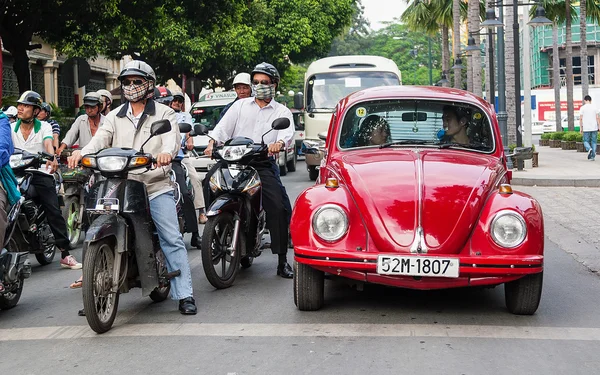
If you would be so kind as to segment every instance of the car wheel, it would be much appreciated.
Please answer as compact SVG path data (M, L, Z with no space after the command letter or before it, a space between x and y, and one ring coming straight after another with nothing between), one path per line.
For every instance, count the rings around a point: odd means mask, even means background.
M294 261L294 302L300 311L313 311L318 310L323 306L324 300L324 272L315 269L307 265Z
M279 166L279 168L280 176L284 176L287 175L287 162L286 164L287 158L287 151L284 151L283 162L282 164L280 161ZM281 158L282 157L280 153L279 158Z
M294 150L292 160L291 160L287 163L287 167L288 171L292 172L296 171L297 157L297 153L295 147Z
M505 299L507 308L512 314L521 315L533 315L538 308L541 299L543 280L543 272L529 275L507 283L505 283Z
M315 167L317 166L310 166L309 168L308 166L309 177L311 181L316 181L318 177L319 173L319 170Z

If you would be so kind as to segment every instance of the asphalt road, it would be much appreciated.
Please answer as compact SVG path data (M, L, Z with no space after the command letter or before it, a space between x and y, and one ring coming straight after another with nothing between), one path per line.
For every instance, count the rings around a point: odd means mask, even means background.
M85 318L76 316L82 305L80 290L69 290L68 285L80 275L80 271L60 269L57 262L42 268L33 260L33 276L27 280L21 301L15 309L0 312L0 374L101 374L122 372L129 374L191 373L198 374L361 374L370 373L399 374L596 374L600 365L600 279L547 239L545 281L541 307L535 315L528 317L514 316L505 311L503 287L492 289L464 289L424 292L369 286L360 292L339 281L326 281L326 306L319 312L299 312L293 304L292 281L275 276L276 257L268 252L259 257L251 268L240 273L234 286L225 290L214 290L204 276L198 249L188 249L192 267L195 295L199 309L197 316L181 316L174 301L154 304L137 289L121 296L118 316L113 329L107 334L97 335L88 328ZM292 200L311 183L303 166L299 164L298 170L283 178Z

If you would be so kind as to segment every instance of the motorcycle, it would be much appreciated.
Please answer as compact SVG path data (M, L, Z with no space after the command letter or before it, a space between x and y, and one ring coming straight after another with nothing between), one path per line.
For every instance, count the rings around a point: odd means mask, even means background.
M143 146L153 137L170 131L171 127L169 120L155 121L151 126L150 136L138 151L127 148L109 148L84 156L81 161L82 166L98 172L105 178L93 185L86 203L86 208L91 219L83 247L85 254L83 269L83 304L89 326L97 333L103 333L110 330L116 316L120 293L126 293L132 288L141 287L143 296L148 296L155 302L164 301L168 296L170 289L170 279L180 274L179 270L169 273L166 266L166 260L159 244L158 235L150 214L149 201L145 185L141 182L127 179L128 173L133 170L145 168L150 169L155 162L151 155L143 153Z
M11 237L16 225L20 210L25 198L21 197L19 201L13 205L8 213L8 225L6 229L3 247L0 251L0 280L4 287L0 292L0 310L6 310L16 306L21 296L24 284L24 279L29 278L31 274L31 266L28 259L28 252L15 252L16 242Z
M82 230L84 232L89 225L89 221L85 211L85 198L95 181L95 175L82 168L76 168L70 169L66 167L66 158L71 155L71 150L64 150L60 157L60 160L63 183L63 193L64 205L62 209L62 214L65 220L67 227L67 232L71 247L75 247L79 244Z
M203 267L208 281L217 289L229 288L233 283L240 267L249 268L255 258L261 255L261 242L266 226L266 214L262 206L262 186L258 172L252 166L253 162L259 162L268 160L269 155L267 146L264 142L264 136L273 130L285 129L291 125L288 118L278 118L272 124L272 129L263 134L263 141L256 145L253 140L245 137L237 137L227 141L224 145L214 148L212 158L219 160L218 168L208 181L211 193L214 198L207 212L208 220L204 227L201 253ZM198 129L195 133L204 135L208 133L206 128L197 124Z
M176 204L178 219L179 228L181 233L184 234L185 230L185 223L184 219L183 206L184 202L180 187L178 182L177 182L175 173L173 169L170 170L169 177L174 187L174 197ZM187 188L190 193L192 200L194 199L194 192L190 177L187 168L184 164L179 161L173 160L172 163L178 163L181 167L183 171L185 178ZM192 125L185 123L178 124L180 133L190 133L192 130Z
M30 181L36 174L48 175L44 168L46 161L53 160L54 156L47 153L34 154L20 149L16 149L10 159L10 165L17 179L21 194L25 199L20 208L12 237L13 243L8 249L12 252L22 252L26 250L35 255L38 262L42 265L50 264L53 260L56 252L55 239L50 227L45 213L42 207L34 201L41 198ZM57 194L60 188L61 179L59 174L55 172L54 176Z

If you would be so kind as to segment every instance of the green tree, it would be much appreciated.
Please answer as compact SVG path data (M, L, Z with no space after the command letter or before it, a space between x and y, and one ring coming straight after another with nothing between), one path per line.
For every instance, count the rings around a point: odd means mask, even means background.
M346 31L334 39L328 56L356 55L360 55L367 45L369 41L370 28L370 23L364 16L364 8L360 0L357 0L353 5L353 16L352 23L348 26Z

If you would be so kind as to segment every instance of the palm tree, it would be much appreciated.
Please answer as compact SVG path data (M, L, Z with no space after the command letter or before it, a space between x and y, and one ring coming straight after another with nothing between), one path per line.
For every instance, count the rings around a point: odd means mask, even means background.
M452 10L453 20L453 58L455 59L455 63L460 54L460 32L461 20L460 14L461 0L453 0L453 6ZM461 69L457 67L454 71L454 88L462 89L462 82Z
M568 131L574 131L574 114L573 91L573 64L572 60L573 56L572 51L572 17L571 6L570 1L565 3L566 24L565 22L566 45L565 57L566 61L566 76L567 98L567 109Z
M580 51L581 69L582 98L588 95L589 89L588 64L587 59L588 59L587 46L587 21L586 0L580 0L580 39L581 47Z
M505 67L506 81L505 85L506 91L506 99L507 125L508 144L516 144L516 111L517 99L515 95L515 81L516 73L515 69L520 69L520 67L515 67L514 60L514 38L519 36L515 36L512 27L505 27L505 32L504 36L505 40ZM504 10L504 20L501 21L506 25L513 25L513 6L507 6ZM518 105L520 105L520 97L519 101Z

